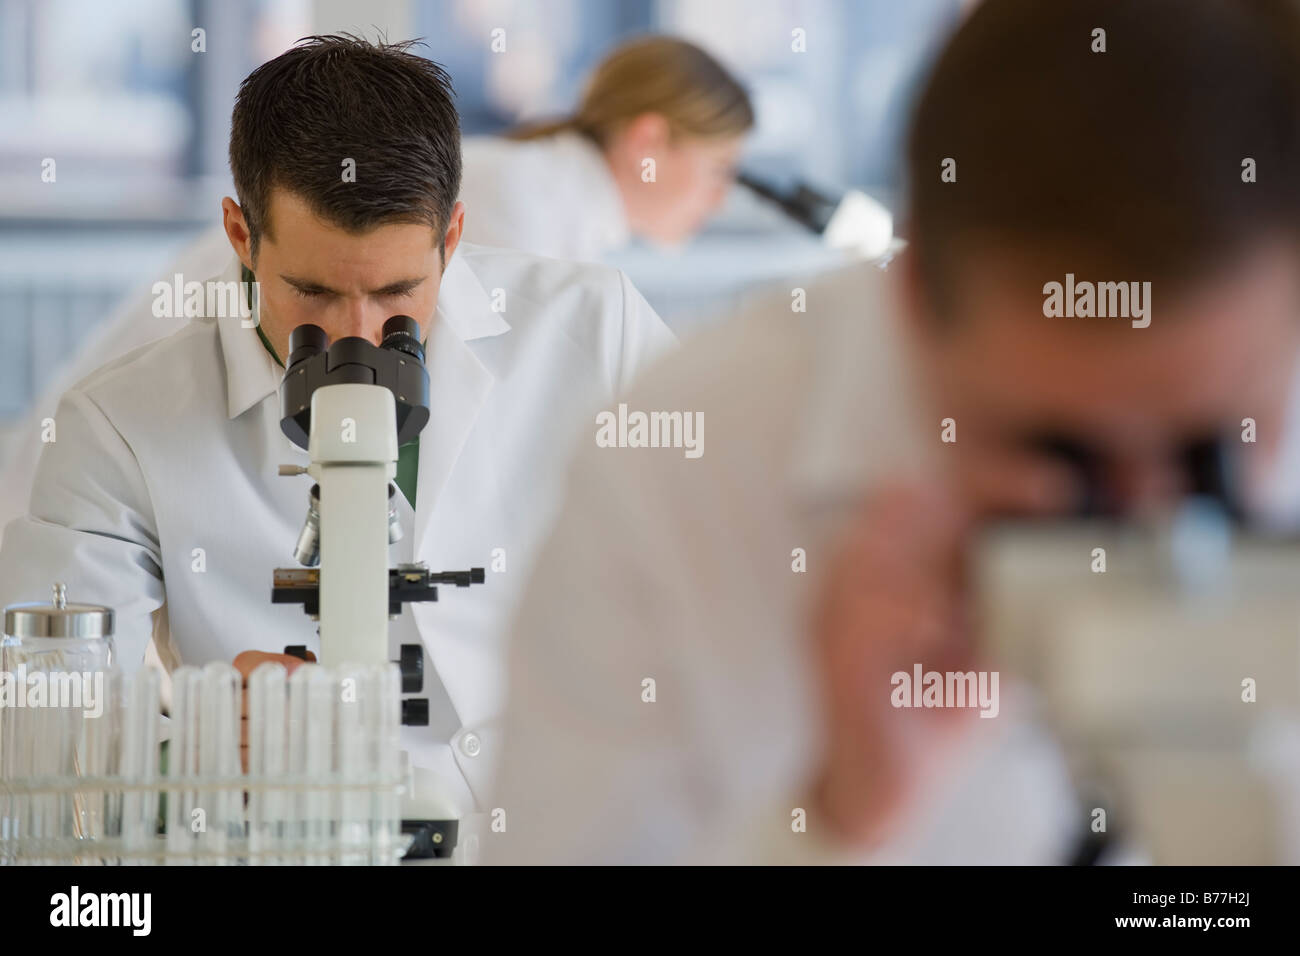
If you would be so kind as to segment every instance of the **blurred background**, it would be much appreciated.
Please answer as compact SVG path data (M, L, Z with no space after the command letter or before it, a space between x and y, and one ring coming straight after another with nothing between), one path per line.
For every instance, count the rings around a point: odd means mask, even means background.
M0 0L0 466L25 413L68 372L77 349L129 294L142 295L198 236L219 222L219 199L233 192L226 158L230 113L239 83L251 70L306 35L346 30L393 40L423 37L422 53L446 66L454 79L466 134L497 132L518 121L570 112L589 70L620 40L649 31L683 36L710 51L747 86L757 110L757 128L747 142L742 167L783 186L805 181L832 194L855 186L890 207L897 195L897 146L910 95L928 57L960 15L956 0L364 0ZM624 269L674 329L683 334L757 283L828 266L838 261L818 238L737 187L720 216L686 246L670 253L638 243L617 253L614 263ZM507 51L494 54L490 39L495 29L506 30ZM41 180L45 158L56 158L56 181ZM803 31L806 53L791 51L796 29ZM201 27L204 53L192 50Z
M227 160L230 113L242 78L307 35L346 31L391 41L423 38L419 52L444 65L454 79L465 135L498 133L522 121L571 114L591 69L622 41L647 32L680 36L706 49L745 85L754 103L757 125L745 141L741 169L788 193L803 183L833 198L856 188L897 215L900 195L900 140L918 80L971 0L0 0L0 525L25 509L40 436L31 429L79 374L122 351L112 320L124 303L142 298L203 240L211 247L223 195L233 195ZM1263 709L1245 716L1235 696L1207 720L1203 700L1222 701L1222 673L1295 674L1298 558L1260 550L1239 559L1242 618L1182 602L1187 594L1168 587L1163 566L1125 540L1107 546L1120 568L1125 546L1135 554L1105 601L1077 583L1077 557L1096 545L1098 532L1090 528L1081 540L1014 538L993 542L980 560L987 617L1010 669L1044 684L1056 724L1086 766L1079 779L1122 780L1156 862L1248 862L1300 860L1300 724ZM733 187L722 212L686 244L669 252L637 241L605 260L624 269L673 330L686 337L757 286L837 266L845 254L740 187ZM182 318L141 324L141 334L167 334ZM41 177L48 158L58 161L53 183ZM1281 826L1269 814L1272 800L1288 814ZM506 31L506 51L491 48L495 32ZM1281 780L1272 793L1259 781Z

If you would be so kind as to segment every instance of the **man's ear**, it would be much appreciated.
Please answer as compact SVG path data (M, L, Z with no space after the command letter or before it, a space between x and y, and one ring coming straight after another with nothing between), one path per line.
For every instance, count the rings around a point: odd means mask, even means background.
M923 271L914 245L909 245L894 258L887 271L893 278L896 300L901 306L901 314L897 318L909 333L932 334L940 325L938 313L923 278Z
M460 242L463 234L463 230L465 207L463 202L457 201L453 207L449 219L448 226L443 239L443 264L448 263Z
M222 197L223 226L230 244L243 265L251 272L253 268L253 262L251 244L251 234L241 208L231 197Z

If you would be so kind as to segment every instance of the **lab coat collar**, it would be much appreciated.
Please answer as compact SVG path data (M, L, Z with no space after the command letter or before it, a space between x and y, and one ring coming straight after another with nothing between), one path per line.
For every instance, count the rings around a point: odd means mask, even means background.
M502 312L493 309L491 298L467 262L467 257L473 256L480 248L472 244L462 242L448 264L442 278L436 312L457 334L462 342L500 334L511 329Z
M210 319L216 322L226 371L228 418L232 420L277 391L281 370L260 340L257 327L260 317L255 301L254 311L250 319L239 316L220 316ZM240 281L242 276L240 259L233 255L227 266L217 278L220 282Z
M824 327L811 335L813 353L810 385L787 477L798 501L809 508L854 503L872 486L884 480L913 480L933 467L933 448L925 438L938 435L938 420L931 430L920 409L914 360L900 326L899 305L891 291L892 282L878 267L863 262L835 273L821 289L809 289L809 302L819 299L828 319Z
M462 243L444 274L437 312L426 346L426 364L430 385L429 405L430 419L422 433L419 456L417 503L414 545L417 560L432 560L426 552L428 522L496 379L467 343L471 340L501 334L510 328L501 313L492 310L488 295L465 260L474 253L474 247Z
M226 371L228 418L233 420L278 391L282 370L261 342L255 325L261 318L255 310L251 320L236 316L216 317ZM500 312L493 311L490 299L459 248L448 264L442 279L433 330L430 334L429 346L442 337L434 334L440 327L453 333L442 347L446 350L469 340L508 332L510 327ZM241 276L239 259L234 257L218 279L222 281L238 281ZM474 246L462 245L472 251Z

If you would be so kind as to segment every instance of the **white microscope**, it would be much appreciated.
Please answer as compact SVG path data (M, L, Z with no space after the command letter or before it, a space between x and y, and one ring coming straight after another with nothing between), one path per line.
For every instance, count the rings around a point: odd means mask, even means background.
M1120 518L1107 503L1094 456L1057 441L1060 457L1077 462L1089 498L1071 523L1011 523L987 532L972 564L986 649L993 663L1036 690L1041 715L1063 748L1085 811L1083 856L1105 857L1127 845L1143 860L1159 864L1296 864L1300 858L1300 543L1252 528L1240 503L1229 443L1194 445L1187 454L1190 496L1162 513Z
M323 666L382 664L389 659L389 624L406 602L437 601L437 584L465 587L485 582L484 569L433 573L420 563L389 567L389 546L403 535L391 502L400 446L416 437L429 420L429 387L417 322L404 315L386 320L380 347L358 337L342 338L332 344L320 327L305 323L292 331L287 365L280 387L283 432L310 453L310 466L281 465L281 475L307 474L314 478L307 518L294 553L302 568L274 570L272 603L302 603L306 613L318 622ZM407 858L450 856L457 842L456 813L414 774L403 800L403 831L414 838ZM423 649L417 645L402 645L399 662L404 695L423 690ZM403 698L402 724L416 726L428 724L428 698ZM285 652L305 657L305 648L293 647Z

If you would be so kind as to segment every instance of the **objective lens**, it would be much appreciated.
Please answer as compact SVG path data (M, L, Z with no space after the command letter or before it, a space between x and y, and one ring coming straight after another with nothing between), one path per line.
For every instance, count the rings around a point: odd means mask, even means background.
M317 484L312 487L308 512L294 550L294 557L304 567L316 567L320 561L320 488ZM389 505L387 520L389 545L395 543L403 538L403 532L394 502L396 487L390 482L388 491Z

